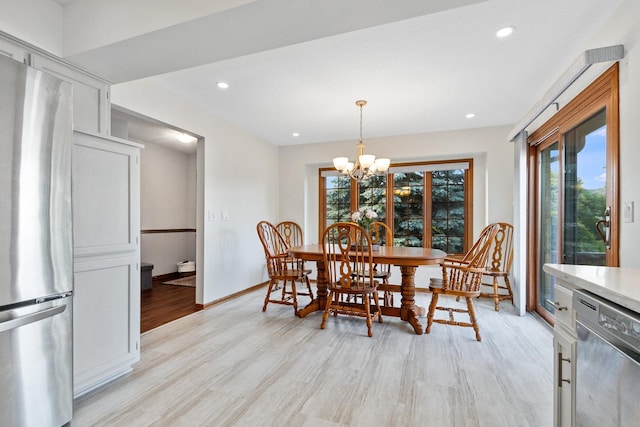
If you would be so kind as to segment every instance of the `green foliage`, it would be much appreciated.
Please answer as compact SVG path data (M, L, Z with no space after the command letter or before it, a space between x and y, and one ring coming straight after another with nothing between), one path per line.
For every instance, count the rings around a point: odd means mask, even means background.
M602 218L606 204L605 189L591 190L585 189L580 185L577 198L577 216L576 220L577 226L577 235L579 247L581 252L605 252L604 244L596 230L595 223Z
M461 253L465 251L464 245L465 199L465 170L460 170L425 172L400 172L394 174L393 202L394 206L394 245L400 246L423 247L425 220L431 222L432 232L432 247L441 249L449 253ZM326 201L327 225L337 221L349 221L351 212L357 208L371 209L377 213L380 221L385 221L387 211L386 176L375 176L360 184L357 207L350 206L351 193L350 188L351 183L349 177L327 177ZM424 218L424 176L431 177L432 194L428 197L432 212L432 218Z

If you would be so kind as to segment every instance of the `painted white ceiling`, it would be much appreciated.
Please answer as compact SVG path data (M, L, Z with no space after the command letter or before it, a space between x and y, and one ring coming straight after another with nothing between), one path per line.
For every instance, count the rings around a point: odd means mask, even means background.
M293 7L270 10L269 4L283 4L283 0L259 0L246 7L233 9L234 15L209 16L70 56L69 60L119 82L141 78L150 78L214 114L273 144L281 145L357 139L359 112L354 102L365 98L363 133L365 138L469 128L515 124L584 49L600 47L588 45L589 39L619 4L621 0L501 0L448 2L432 1L433 9L416 9L416 5L430 2L400 2L405 8L389 18L388 1L371 1L364 18L350 10L346 17L336 1L314 2L315 7L333 8L325 13ZM211 28L216 40L206 40L211 52L203 50L203 19L218 19L219 27ZM516 32L507 39L496 39L495 30L507 25L516 26ZM229 82L230 88L223 91L214 87L217 81ZM55 0L67 7L86 0ZM273 29L273 24L283 25L284 20L294 20L296 25ZM238 18L239 29L221 18ZM248 16L257 10L248 6L261 7L263 16ZM477 115L472 120L464 117L471 111ZM155 76L155 70L171 71ZM292 137L292 132L300 132L300 137Z

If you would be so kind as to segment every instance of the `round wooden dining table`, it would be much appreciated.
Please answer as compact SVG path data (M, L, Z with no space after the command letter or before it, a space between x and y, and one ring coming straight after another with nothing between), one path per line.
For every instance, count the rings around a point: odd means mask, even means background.
M382 315L397 317L408 322L413 328L416 334L421 335L424 330L418 319L415 302L415 284L414 280L416 270L419 266L439 264L447 254L443 251L431 248L407 247L380 246L379 250L372 251L372 262L379 264L391 264L399 267L401 272L401 285L389 285L390 290L394 290L401 293L401 307L381 306ZM315 311L321 311L325 309L328 294L326 278L326 271L323 256L323 248L321 244L310 244L292 247L288 251L293 257L307 261L315 261L317 268L317 298L299 311L299 316L304 317Z

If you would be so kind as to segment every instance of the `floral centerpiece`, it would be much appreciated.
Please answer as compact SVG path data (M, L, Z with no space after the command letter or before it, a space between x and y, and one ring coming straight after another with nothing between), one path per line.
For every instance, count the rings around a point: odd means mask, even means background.
M376 212L370 209L361 208L360 210L354 211L351 215L351 221L359 225L363 228L368 231L371 224L377 220L378 216Z
M368 233L370 233L370 225L378 219L378 216L376 212L370 209L360 208L359 210L355 211L351 214L351 220L355 223L362 227ZM375 251L379 250L379 245L375 244L372 246L372 250Z

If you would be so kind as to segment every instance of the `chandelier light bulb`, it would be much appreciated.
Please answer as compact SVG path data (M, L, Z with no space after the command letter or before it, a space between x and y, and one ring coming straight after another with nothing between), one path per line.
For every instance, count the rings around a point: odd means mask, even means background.
M333 159L333 163L336 170L343 171L347 166L348 162L348 158L346 157L337 157Z
M375 160L375 155L365 154L363 154L359 156L359 160L360 164L363 168L369 168L374 164Z
M377 170L381 172L386 172L389 168L391 159L387 158L379 158L375 160L375 165Z

